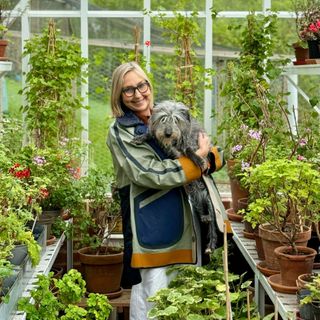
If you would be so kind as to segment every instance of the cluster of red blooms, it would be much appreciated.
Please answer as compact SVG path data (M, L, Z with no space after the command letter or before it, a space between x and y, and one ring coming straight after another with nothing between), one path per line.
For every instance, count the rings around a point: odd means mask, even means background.
M45 188L41 188L40 190L40 194L42 198L47 198L49 195L49 191Z
M16 177L20 179L29 178L31 173L30 169L28 168L21 169L19 163L15 163L8 171Z
M70 166L72 165L68 164L66 166L70 174L76 179L80 179L81 175L81 171L80 167L75 167L77 168Z

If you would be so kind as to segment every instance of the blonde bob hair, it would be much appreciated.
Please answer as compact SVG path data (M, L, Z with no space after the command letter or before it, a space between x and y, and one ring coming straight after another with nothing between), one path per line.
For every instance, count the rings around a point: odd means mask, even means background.
M133 71L140 76L149 83L151 95L150 100L150 108L154 107L153 106L153 88L150 80L144 71L137 63L133 62L130 62L119 65L114 71L112 75L111 98L111 104L112 112L114 117L120 117L124 115L123 106L122 95L122 91L123 87L124 77L128 72Z

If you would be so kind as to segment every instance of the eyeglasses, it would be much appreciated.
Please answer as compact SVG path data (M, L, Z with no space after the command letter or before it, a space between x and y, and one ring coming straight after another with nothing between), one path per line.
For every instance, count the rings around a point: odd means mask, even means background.
M147 92L149 88L149 83L146 81L141 83L138 86L134 87L127 87L123 89L122 90L122 94L123 92L125 96L130 97L134 96L137 89L141 94L142 94Z

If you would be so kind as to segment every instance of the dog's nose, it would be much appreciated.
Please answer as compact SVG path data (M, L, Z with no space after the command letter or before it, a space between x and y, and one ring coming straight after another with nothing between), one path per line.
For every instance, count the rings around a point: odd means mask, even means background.
M165 137L169 138L172 134L172 129L171 128L167 128L165 131Z

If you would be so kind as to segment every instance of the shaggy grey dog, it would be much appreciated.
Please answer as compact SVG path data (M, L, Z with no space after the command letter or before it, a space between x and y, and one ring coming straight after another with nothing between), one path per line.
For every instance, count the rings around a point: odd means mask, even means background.
M204 132L198 122L190 115L189 110L183 103L168 101L163 101L154 107L152 115L149 120L149 130L147 134L138 136L133 139L133 143L140 144L149 139L154 138L170 158L175 159L181 156L185 156L189 158L198 166L203 170L207 169L207 163L194 152L199 148L198 143L199 132ZM185 186L194 210L199 217L200 221L208 224L208 241L206 253L208 253L215 249L217 242L217 237L215 217L215 211L205 184L201 178Z

